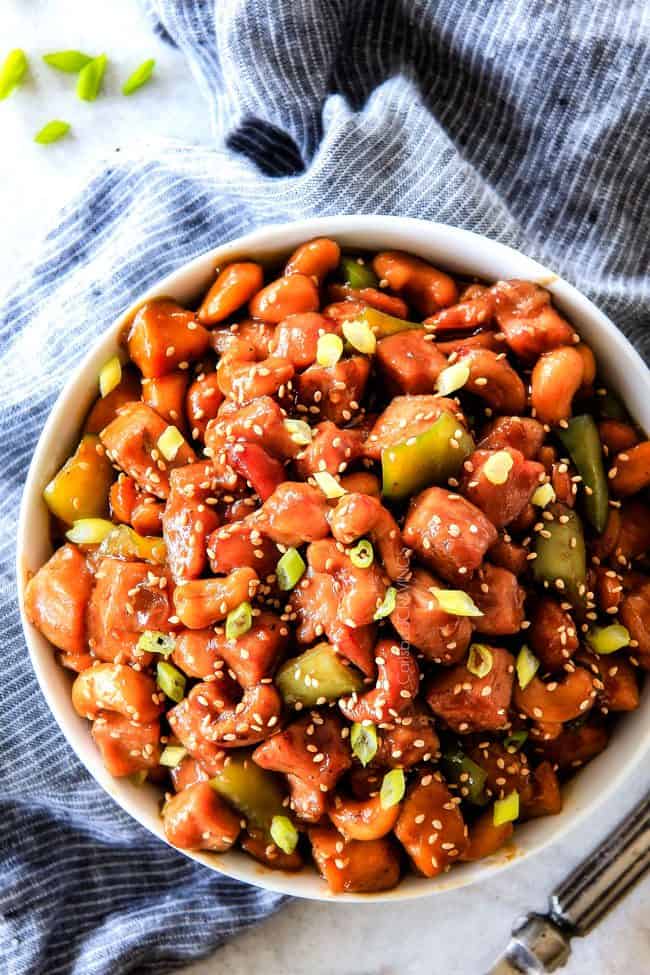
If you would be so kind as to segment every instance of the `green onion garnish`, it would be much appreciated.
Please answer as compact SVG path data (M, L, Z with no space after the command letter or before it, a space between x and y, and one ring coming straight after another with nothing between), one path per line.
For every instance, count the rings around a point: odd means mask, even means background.
M353 723L350 734L350 741L353 753L359 760L364 767L374 758L378 749L378 741L376 729L374 724L369 724Z
M367 322L355 319L344 321L342 325L342 331L344 336L350 344L358 351L364 354L371 355L375 353L377 342L376 337Z
M236 640L250 630L253 618L251 605L248 601L244 601L237 607L228 613L225 626L226 638L229 640Z
M516 661L516 669L519 685L522 690L527 686L534 677L540 665L539 661L524 643L519 652Z
M349 556L352 563L355 567L362 568L367 568L371 566L374 560L374 552L372 544L366 539L361 539L349 552Z
M386 773L383 779L380 791L380 804L383 809L387 809L399 803L402 799L405 793L405 778L403 769L393 769Z
M65 50L43 55L43 61L52 67L62 72L75 74L82 70L89 62L93 60L92 57L76 50Z
M122 86L122 91L123 95L128 96L132 94L148 82L153 72L156 63L154 59L148 59L138 66Z
M342 497L346 492L342 485L333 475L326 471L318 471L313 474L314 479L321 490L328 499L336 499Z
M493 825L497 827L513 821L517 819L519 815L519 793L515 790L503 799L495 800L493 810Z
M389 586L386 591L382 602L374 614L374 620L380 620L390 615L394 611L396 604L396 590L394 586Z
M317 344L317 361L319 365L326 367L332 367L339 361L343 353L343 341L339 336L333 333L327 333L319 336Z
M99 387L102 398L106 397L110 392L118 386L121 381L122 375L121 363L119 357L115 356L108 360L102 368L99 375Z
M528 732L525 730L519 730L512 733L504 739L504 746L506 749L515 748L520 748L526 741L528 737Z
M552 486L548 481L536 489L530 499L532 504L544 508L551 502L555 500L556 496L555 492Z
M186 748L182 746L167 745L163 750L160 756L160 764L166 767L173 768L177 767L182 761L188 753Z
M471 617L478 617L484 615L467 593L461 590L450 590L431 587L431 591L435 597L441 609L445 612L451 615Z
M146 630L140 636L137 643L137 649L147 653L159 654L165 657L169 657L175 649L176 641L174 635L156 631Z
M279 588L283 591L287 591L293 589L300 579L306 570L306 565L302 557L296 548L290 547L282 556L278 562L276 568L276 572Z
M284 419L283 424L293 442L301 446L309 445L312 441L313 437L312 429L306 421L294 419Z
M160 661L157 665L157 685L170 699L178 703L183 699L185 693L186 679L184 675L175 667L170 663Z
M293 853L298 843L298 833L294 825L288 817L281 815L274 815L271 822L270 834L273 841L284 853L289 854Z
M470 646L467 663L467 670L475 676L482 678L489 674L493 665L493 655L489 647L480 643L475 643Z
M16 87L18 87L23 80L27 72L28 62L25 52L21 49L14 49L7 56L0 69L0 100L7 98Z
M34 137L35 142L43 145L53 143L64 137L69 131L71 127L69 123L61 120L52 120L44 125Z
M598 654L608 654L613 653L629 645L631 637L629 632L626 627L618 623L603 627L594 626L586 633L586 640L590 647Z
M448 396L452 393L465 386L470 376L470 371L466 363L458 362L442 370L439 374L436 381L436 392L443 396Z
M97 97L101 88L108 60L106 55L104 54L92 59L83 67L79 73L77 85L77 95L81 100L90 101L94 101Z

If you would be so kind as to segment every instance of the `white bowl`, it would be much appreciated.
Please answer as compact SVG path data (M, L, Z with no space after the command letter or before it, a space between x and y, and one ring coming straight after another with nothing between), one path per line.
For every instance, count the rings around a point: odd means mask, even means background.
M573 287L536 262L509 247L459 228L407 218L376 216L343 216L311 219L263 228L200 256L167 277L144 295L135 296L134 306L155 295L171 296L182 303L195 301L212 282L215 266L245 256L268 261L284 256L306 239L330 235L345 247L371 250L404 248L451 272L490 280L520 278L536 281L551 290L554 301L594 350L604 379L619 393L643 430L650 430L650 399L646 396L648 371L639 355L605 315ZM85 415L96 395L98 370L118 350L118 337L131 308L100 337L62 391L43 430L30 467L22 500L18 533L17 568L23 625L32 663L47 703L68 741L91 774L118 804L164 842L159 813L160 790L152 786L135 787L127 780L115 780L106 771L90 734L90 725L73 711L70 696L72 677L57 664L50 644L25 618L22 602L23 583L51 554L47 509L42 499L43 488L76 445ZM396 890L378 894L338 896L339 901L398 901L473 884L536 852L577 825L596 808L645 753L650 743L650 681L646 681L640 708L620 721L608 748L575 777L564 790L564 808L559 815L532 821L517 828L513 845L484 861L456 866L451 872L430 880L407 875ZM297 874L270 871L239 851L216 856L189 852L185 855L226 876L299 897L327 900L332 896L313 869Z

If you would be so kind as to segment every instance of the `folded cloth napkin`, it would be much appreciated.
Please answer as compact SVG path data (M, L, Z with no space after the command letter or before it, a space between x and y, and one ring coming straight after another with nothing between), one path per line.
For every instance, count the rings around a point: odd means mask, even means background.
M0 971L15 974L119 975L126 972L162 973L201 957L230 935L278 908L282 898L214 875L162 845L117 808L81 767L50 715L31 671L18 617L13 566L16 514L26 469L52 401L91 342L137 294L198 253L262 224L318 214L398 213L461 225L520 247L571 280L600 304L646 354L650 349L646 323L650 318L650 117L650 12L643 0L566 0L562 5L540 0L213 0L148 0L159 31L184 51L214 117L214 145L210 148L159 147L149 157L123 150L64 213L33 264L0 309L2 464L0 567L0 627L3 661L0 709Z

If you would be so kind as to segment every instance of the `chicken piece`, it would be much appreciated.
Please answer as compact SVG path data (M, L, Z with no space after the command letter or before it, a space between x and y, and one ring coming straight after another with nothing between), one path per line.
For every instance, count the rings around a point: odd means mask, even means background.
M467 832L462 815L451 794L444 783L430 773L426 773L410 787L395 828L395 834L405 849L418 873L427 877L434 877L450 867L464 852L468 844Z
M222 629L185 630L178 634L173 655L174 663L189 676L202 679L208 678L228 667L242 688L252 687L272 674L287 645L288 631L286 624L276 615L267 611L262 611L253 617L251 628L236 639L228 639Z
M605 749L609 740L609 733L603 725L589 722L575 727L565 728L555 739L538 744L536 750L556 768L563 772L570 772L585 764Z
M54 646L70 655L83 655L87 649L86 626L86 612L92 589L93 579L84 556L75 545L66 544L57 550L27 583L24 595L25 612L28 619Z
M141 396L141 381L136 369L130 366L122 366L121 381L107 396L98 398L87 416L84 428L84 434L98 434L115 419L121 407L127 403L139 401Z
M171 461L162 457L157 445L160 438L168 428L167 424L157 413L144 403L127 403L118 415L100 434L100 438L111 461L134 479L143 490L163 499L167 498L170 488L169 476L172 469L194 462L197 458L190 446L184 440Z
M627 629L635 642L633 653L636 658L644 669L650 670L650 581L635 586L625 597L621 605L619 616L620 620Z
M378 747L372 765L390 768L410 768L423 762L432 761L439 753L439 740L434 728L433 716L423 707L417 704L411 710L397 717L391 723L383 722L378 733Z
M455 332L466 332L491 326L494 317L495 303L494 296L489 288L478 284L471 284L460 297L460 301L435 313L423 322L428 332L432 332L437 336Z
M207 537L218 527L219 519L213 507L206 500L213 497L216 486L210 463L199 462L170 472L170 492L163 515L163 534L166 544L168 565L175 582L198 578L204 573L207 563Z
M253 760L262 768L287 774L291 793L291 807L298 816L310 822L319 822L325 810L324 797L333 790L340 777L353 764L348 741L342 737L342 722L333 715L323 715L316 710L301 717L258 747L253 754Z
M390 392L394 394L432 394L438 376L448 363L446 359L422 329L398 332L379 341L376 356L380 372Z
M343 359L330 367L315 365L298 374L294 382L297 389L298 402L311 412L338 425L348 423L358 414L364 395L370 372L370 360L362 356L354 356L348 359Z
M524 588L518 584L516 576L506 569L500 568L486 561L467 584L467 592L484 615L472 619L476 632L485 635L508 635L518 633L524 620L524 603L526 592Z
M278 725L282 706L278 692L272 684L260 684L245 689L240 701L237 684L227 675L222 673L214 681L196 684L185 698L167 713L168 720L175 734L190 753L212 774L222 766L223 749L249 746L262 741L269 736Z
M168 578L162 569L143 562L129 562L114 558L102 558L97 565L95 584L89 601L87 614L88 644L94 656L102 660L120 662L133 661L145 665L151 660L150 655L138 649L137 645L140 635L147 630L166 632L174 630L169 618L173 615L168 588Z
M218 383L218 375L216 371L200 373L188 388L185 404L185 409L193 440L204 441L208 422L216 417L224 398Z
M514 790L518 792L521 803L529 801L532 797L533 793L530 770L526 754L522 752L510 753L500 742L492 740L480 743L469 750L468 755L486 774L485 782L487 795L491 798L503 798Z
M394 842L388 837L367 841L352 840L347 842L333 826L319 827L309 829L309 838L312 845L312 854L317 867L332 893L366 893L388 890L396 886L400 877L400 859Z
M532 797L522 804L522 817L526 820L543 816L558 814L562 809L563 802L558 778L550 762L541 762L533 772L532 781L533 793Z
M487 550L498 539L495 527L480 509L459 495L439 487L431 487L422 492L412 501L407 515L402 534L405 543L416 552L423 562L445 579L453 583L462 583L467 581L479 567Z
M295 464L299 476L304 479L317 472L326 471L333 475L338 475L344 472L349 464L355 461L362 454L363 438L361 431L354 429L341 429L330 421L324 421L314 428L312 442L296 457Z
M443 412L447 412L464 424L464 417L455 400L433 395L409 395L395 397L377 419L370 432L364 446L364 451L367 457L376 460L380 460L382 451L387 448L403 442L428 430Z
M531 614L531 626L528 633L528 641L533 652L540 661L544 670L554 672L563 670L577 649L579 644L576 626L570 613L560 605L559 601L547 596L541 596Z
M212 572L216 575L227 574L237 568L245 566L251 568L263 579L274 573L280 554L274 542L269 538L262 535L254 517L247 518L224 525L212 533L208 540L207 551Z
M174 425L186 436L187 430L184 407L189 378L187 370L176 370L158 378L142 379L142 400L153 409L168 423Z
M318 341L319 337L328 333L340 334L340 328L330 319L316 312L309 312L288 316L276 326L273 337L270 342L270 350L272 355L281 357L289 361L298 371L313 365L316 361Z
M286 477L284 465L265 451L259 444L243 442L230 445L227 449L228 462L235 472L242 477L260 499L264 502L282 484Z
M409 572L409 554L401 539L399 528L392 514L376 498L362 494L348 493L338 501L329 518L332 534L337 541L345 545L350 545L361 537L369 538L378 548L381 560L390 579L394 581L407 579Z
M573 344L577 338L572 326L551 306L549 293L537 285L527 281L513 280L497 282L492 288L496 303L495 317L508 345L518 357L526 362L531 362L544 353L560 346Z
M470 672L463 663L445 672L437 675L430 681L426 693L426 700L432 712L439 717L453 730L463 734L491 730L499 730L507 724L514 679L514 661L510 653L499 647L489 647L492 657L492 669L483 677L478 677Z
M467 499L483 511L495 527L501 528L515 520L525 508L544 475L544 467L535 461L526 460L523 454L513 448L505 448L499 451L477 450L465 461L461 489ZM496 472L491 467L497 463L504 469Z
M353 628L373 623L377 611L383 601L389 581L379 565L374 561L370 566L361 568L354 565L346 553L342 552L332 539L324 539L310 544L307 553L308 564L315 573L326 573L334 577L334 589L339 603L338 616L342 623Z
M72 685L72 703L77 714L92 721L104 712L114 712L136 722L146 724L157 720L163 708L164 694L157 689L154 679L149 675L123 664L104 663L95 665L79 674Z
M505 569L517 576L523 575L529 566L528 557L529 552L526 547L513 541L510 537L502 534L488 550L487 555L493 564Z
M248 827L240 840L240 845L247 854L268 868L291 872L300 870L304 866L302 857L297 849L290 854L286 853L269 840L264 830L253 829Z
M638 708L640 699L637 677L638 670L626 658L619 654L614 657L606 655L600 655L583 649L577 657L578 662L589 669L596 678L594 685L598 692L598 700L607 711L620 712L632 711Z
M377 665L377 680L375 688L360 696L354 693L348 698L340 698L339 705L345 717L354 722L360 722L367 720L377 723L388 721L409 709L419 691L420 673L416 660L408 650L391 640L385 639L378 642L375 651L375 661Z
M450 614L441 609L432 588L444 588L444 584L424 570L419 568L414 570L408 584L398 589L395 608L391 615L391 622L401 638L421 652L426 659L437 663L452 664L464 658L472 636L472 623L466 618Z
M124 777L138 772L156 768L160 758L160 724L158 720L145 723L136 722L125 716L117 713L107 711L100 713L93 723L92 736L100 751L104 765L110 774L116 777Z
M127 342L130 359L136 364L146 379L164 376L181 366L186 368L189 361L201 358L209 347L209 332L197 322L195 314L183 308L170 299L158 298L147 302L138 309L128 334Z
M530 417L514 416L501 416L489 423L483 430L481 439L477 446L479 451L493 451L511 448L520 452L528 461L536 458L541 447L545 436L543 425L538 421Z
M216 470L223 476L230 470L232 478L231 488L237 485L237 476L228 463L227 447L237 442L256 443L275 458L288 459L294 457L300 450L284 423L285 416L279 405L268 396L261 396L241 407L228 400L221 406L216 417L208 423L205 434L206 455L211 457Z
M227 804L210 786L207 782L198 782L191 785L166 802L162 812L164 831L169 842L177 848L191 850L208 850L218 852L224 852L232 847L240 833L241 829L239 816L230 809Z
M514 688L513 706L521 715L544 725L559 725L582 716L594 705L597 691L594 686L593 675L583 667L576 667L560 679L546 683L537 677L533 677L522 690L518 682Z
M284 481L264 503L256 518L256 524L260 532L277 543L287 546L299 546L305 543L324 538L329 534L329 525L326 516L329 510L326 497L320 489L301 482Z

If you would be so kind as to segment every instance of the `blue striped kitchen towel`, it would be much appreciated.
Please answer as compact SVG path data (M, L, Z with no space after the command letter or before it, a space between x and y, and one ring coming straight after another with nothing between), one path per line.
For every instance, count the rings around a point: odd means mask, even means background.
M183 50L212 115L215 139L209 148L162 145L148 156L123 150L64 212L35 261L0 309L0 373L3 378L0 567L0 630L3 656L0 719L0 971L9 975L120 975L125 972L162 973L206 955L225 938L276 909L282 898L217 877L162 845L117 808L87 775L57 730L31 673L17 612L13 567L15 520L24 473L52 401L89 343L140 291L199 252L265 223L332 213L396 213L458 224L520 247L574 282L601 305L646 354L650 348L646 324L650 319L650 6L639 0L355 0L147 0L158 31Z

